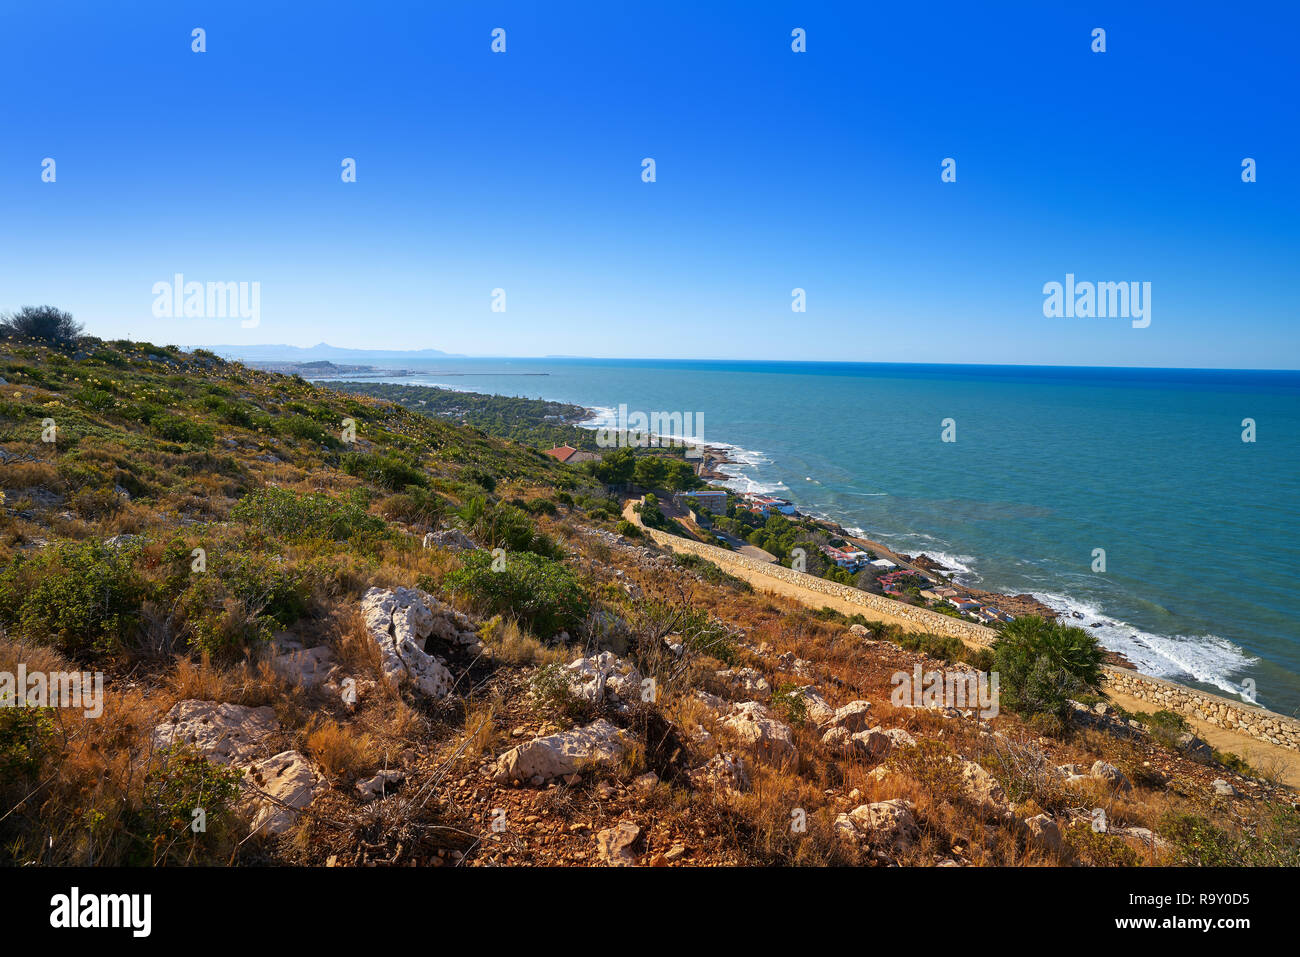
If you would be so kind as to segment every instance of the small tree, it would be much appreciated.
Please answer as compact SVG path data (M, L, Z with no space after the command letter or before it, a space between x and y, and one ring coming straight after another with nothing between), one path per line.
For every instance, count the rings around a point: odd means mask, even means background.
M75 342L82 334L82 325L74 321L72 314L51 306L24 306L16 312L0 316L0 336L43 341L58 345L65 345Z

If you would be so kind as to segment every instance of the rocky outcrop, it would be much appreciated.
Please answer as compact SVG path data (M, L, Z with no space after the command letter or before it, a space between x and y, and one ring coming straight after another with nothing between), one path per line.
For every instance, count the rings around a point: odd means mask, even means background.
M382 669L386 679L394 688L409 684L422 694L437 698L446 696L454 687L454 679L443 661L425 651L425 642L436 630L435 616L431 603L441 610L442 606L426 594L417 590L402 588L391 590L370 588L363 597L361 611L369 633L380 649ZM450 627L443 621L441 631L446 634Z
M835 828L843 837L894 855L902 854L911 849L919 836L919 829L913 813L915 807L910 801L895 799L862 805L848 812L838 815L835 821Z
M540 784L553 779L602 767L610 767L618 763L628 751L630 743L625 735L607 720L599 719L586 726L534 739L511 749L499 757L493 775L496 783L529 782Z
M251 830L256 833L274 836L282 833L292 825L302 810L308 807L318 794L327 787L323 777L301 752L290 750L255 763L246 770L245 782L252 811Z
M789 726L771 717L767 709L761 703L751 701L736 705L731 714L721 720L721 724L732 731L743 745L753 753L758 760L777 766L797 764L799 755Z
M569 664L562 671L571 691L577 698L596 704L608 704L617 710L622 711L635 704L640 698L642 677L635 666L609 652L603 652L595 656L579 658Z
M691 783L698 788L711 788L728 795L747 793L751 788L751 782L743 759L731 753L718 753L702 766L689 772Z
M153 735L154 748L160 749L182 744L192 747L213 762L224 765L243 764L252 759L264 738L280 729L273 709L269 707L253 707L194 699L188 699L179 702L170 709L163 722L155 727Z

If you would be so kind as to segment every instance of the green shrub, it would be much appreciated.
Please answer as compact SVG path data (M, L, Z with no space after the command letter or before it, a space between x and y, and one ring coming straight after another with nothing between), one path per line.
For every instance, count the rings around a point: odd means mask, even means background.
M537 670L529 682L530 692L535 703L541 708L574 720L586 717L591 710L591 703L575 695L561 664L551 663Z
M368 514L364 495L356 494L340 499L317 493L301 493L273 486L268 486L250 493L236 503L230 514L231 519L271 536L289 540L317 538L345 541L359 535L377 535L385 530L383 519Z
M436 526L447 512L448 504L441 496L417 486L409 486L405 492L390 497L384 500L379 508L386 519L422 526Z
M585 619L589 603L588 597L574 574L562 563L528 552L507 553L497 562L487 550L467 554L462 566L446 575L443 585L453 591L464 593L488 614L514 615L541 638L550 638L562 631L573 631Z
M80 390L73 395L73 399L79 404L92 411L102 412L112 406L114 399L112 395L103 389L87 387Z
M161 438L178 443L188 443L210 448L216 436L211 426L169 413L151 416L150 425Z
M0 779L12 776L30 776L37 773L46 754L55 731L55 726L51 709L18 706L13 702L0 702Z
M174 746L157 752L163 765L146 776L142 806L138 812L136 847L132 863L158 865L165 864L174 855L177 863L182 863L203 845L217 843L234 822L234 806L239 794L243 772L212 763L201 754L186 746ZM204 829L196 832L192 827L196 809L203 809Z
M341 467L346 473L366 480L387 489L395 491L404 489L408 486L428 487L428 479L424 471L417 465L407 460L391 454L353 452L344 454L341 458Z
M510 552L530 552L550 558L558 557L558 550L549 537L537 531L527 514L513 505L492 502L483 496L474 496L457 513L472 535L488 549L502 548Z
M1004 628L993 646L994 670L1000 674L1000 703L1023 716L1051 713L1064 720L1069 711L1068 701L1071 696L1096 688L1100 679L1100 667L1103 653L1094 636L1079 628L1048 621L1035 616L1024 616L1010 623Z
M0 622L17 628L25 637L55 645L70 655L92 652L117 652L128 646L137 626L139 606L147 591L133 564L139 549L129 545L114 547L92 542L88 543L65 543L47 548L28 558L22 556L0 572Z
M1103 832L1094 831L1090 823L1083 821L1075 821L1066 831L1065 838L1070 847L1088 863L1094 866L1109 867L1136 867L1140 862L1137 852L1119 836Z

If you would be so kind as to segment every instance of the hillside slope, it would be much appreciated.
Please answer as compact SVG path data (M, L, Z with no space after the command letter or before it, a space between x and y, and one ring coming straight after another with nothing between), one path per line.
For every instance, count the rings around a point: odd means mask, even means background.
M0 673L104 672L103 714L67 708L0 708L0 845L13 863L595 864L817 864L910 865L1295 863L1300 822L1292 793L1238 763L1228 768L1170 735L1089 699L1059 728L960 708L911 708L891 704L894 676L920 669L967 675L988 663L954 643L761 595L710 563L671 556L620 523L618 498L586 472L562 466L535 450L398 406L170 348L83 340L71 351L0 343Z

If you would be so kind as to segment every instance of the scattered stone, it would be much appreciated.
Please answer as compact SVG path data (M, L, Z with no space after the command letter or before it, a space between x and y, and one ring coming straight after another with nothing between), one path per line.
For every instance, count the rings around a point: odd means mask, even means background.
M1037 847L1054 855L1058 855L1062 852L1064 845L1060 827L1050 815L1043 813L1027 819L1024 822L1030 843Z
M809 685L790 691L790 698L802 701L804 717L814 725L821 726L834 719L835 711L817 691L813 686Z
M405 773L399 770L381 770L373 777L357 783L356 787L365 801L369 801L381 796L391 790L388 786L402 782L405 778Z
M845 814L837 815L834 827L844 836L875 847L889 850L896 855L911 849L919 835L919 829L913 814L914 808L912 802L902 799L889 800L862 805Z
M635 862L635 855L632 850L632 846L640 836L641 828L632 822L624 821L612 828L601 830L596 836L597 859L611 866L632 866Z
M272 655L270 662L272 670L287 682L309 688L315 687L328 680L335 665L334 653L326 646L306 647L287 633L280 633L271 640Z
M733 731L744 745L753 751L758 760L778 766L798 763L799 756L790 727L771 717L767 709L758 702L751 701L738 704L730 715L722 719L721 724Z
M1089 776L1095 779L1102 780L1115 789L1126 792L1131 790L1131 782L1117 767L1103 761L1099 760L1093 764Z
M586 726L535 739L510 749L499 757L493 776L498 784L540 778L544 781L615 764L626 754L630 746L624 734L607 720L599 719Z
M475 542L460 529L449 529L436 532L427 533L423 539L423 548L435 547L448 548L455 550L472 550L477 548Z
M1178 749L1191 759L1200 763L1207 763L1213 760L1214 750L1210 744L1189 731L1184 731L1178 735L1175 742Z
M655 772L651 771L640 775L633 779L633 787L640 792L644 793L648 793L654 789L658 784L660 780L659 776Z
M565 667L564 674L571 692L580 699L597 704L608 702L618 711L623 711L632 706L639 700L642 680L641 674L632 664L609 652L602 652L596 656L579 658Z
M983 812L987 818L995 821L1005 816L1009 811L1007 798L1005 792L992 775L978 763L971 761L963 761L962 766L963 785L967 798Z
M731 794L747 793L751 787L750 779L742 758L730 753L718 753L702 766L688 773L690 778L695 787L712 787Z
M826 727L843 727L852 734L867 729L870 722L869 710L871 706L870 701L860 700L854 700L835 710L834 714L827 722Z
M732 707L731 703L720 697L702 690L695 691L695 697L708 708L716 712L724 712L728 710Z
M827 730L821 739L822 746L836 753L846 753L853 749L854 745L851 734L846 728L834 727Z
M746 668L720 670L715 674L737 692L750 699L768 699L772 692L771 686L762 673L753 668Z
M1226 797L1238 797L1241 795L1232 784L1223 779L1215 779L1211 785L1216 795Z
M253 764L245 772L245 785L251 792L251 804L254 810L251 828L253 832L274 836L282 833L292 825L301 811L310 805L320 791L327 787L323 777L300 752L291 750Z

